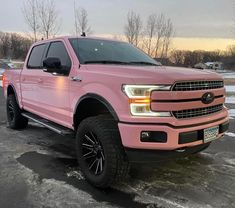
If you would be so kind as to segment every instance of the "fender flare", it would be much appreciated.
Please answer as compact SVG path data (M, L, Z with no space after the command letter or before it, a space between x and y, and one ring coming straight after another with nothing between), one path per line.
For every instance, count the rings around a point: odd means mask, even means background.
M78 101L74 109L74 116L75 116L77 109L79 105L83 100L88 99L90 98L95 99L102 103L109 111L115 120L116 121L118 122L119 120L118 116L116 112L112 106L106 99L99 95L94 93L88 93L84 95L78 100Z
M14 92L14 93L18 106L20 106L19 103L19 102L18 98L17 93L13 84L9 84L7 87L7 98L8 96L8 90L10 86L13 90Z

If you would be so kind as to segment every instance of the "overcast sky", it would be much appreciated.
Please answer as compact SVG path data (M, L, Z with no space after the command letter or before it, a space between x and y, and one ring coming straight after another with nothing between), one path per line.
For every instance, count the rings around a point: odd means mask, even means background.
M235 12L235 0L77 0L77 4L87 9L89 16L89 21L95 34L122 34L128 11L132 10L140 14L143 20L146 21L148 15L154 13L158 14L162 13L171 18L174 24L176 33L175 37L181 37L232 38L235 34L231 33L234 26ZM23 18L22 11L23 0L0 0L0 31L4 31L27 32L28 30ZM73 0L55 0L58 12L61 19L61 34L68 34L74 32L73 23Z

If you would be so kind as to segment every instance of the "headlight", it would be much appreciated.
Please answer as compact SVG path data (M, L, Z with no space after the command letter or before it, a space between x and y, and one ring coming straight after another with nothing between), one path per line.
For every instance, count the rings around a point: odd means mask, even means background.
M171 87L171 85L123 85L123 92L128 96L129 100L131 114L135 116L139 116L156 117L170 117L172 113L168 112L155 112L151 111L151 92L154 91L169 91Z

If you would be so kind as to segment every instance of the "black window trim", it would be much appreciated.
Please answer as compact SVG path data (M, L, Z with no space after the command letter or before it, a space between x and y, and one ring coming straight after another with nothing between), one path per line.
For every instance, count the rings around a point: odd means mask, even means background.
M37 69L35 70L39 69L37 70L43 69L43 64L42 63L45 56L45 52L47 48L47 43L40 43L42 44L35 45L33 46L28 57L27 64L27 69L32 70L34 70ZM35 67L29 66L29 62L32 52L35 47L42 46L40 45L44 45L44 49L42 57L40 63L41 67Z

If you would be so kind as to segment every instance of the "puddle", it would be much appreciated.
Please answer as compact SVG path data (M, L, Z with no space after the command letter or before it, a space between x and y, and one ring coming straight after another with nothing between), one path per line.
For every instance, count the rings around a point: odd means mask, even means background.
M57 158L50 155L46 155L35 152L28 152L18 157L17 161L26 167L30 169L39 175L39 179L53 179L66 182L66 183L75 187L88 193L96 200L100 202L107 202L112 205L116 205L122 207L133 207L138 208L150 206L154 204L144 204L139 202L133 201L137 194L130 194L110 188L105 190L100 190L94 187L89 184L83 179L78 180L76 176L71 175L68 178L68 172L72 169L76 169L77 165L77 160L68 158Z

